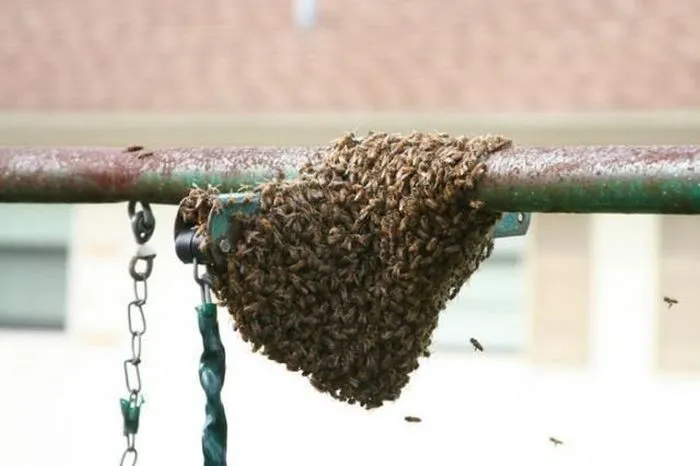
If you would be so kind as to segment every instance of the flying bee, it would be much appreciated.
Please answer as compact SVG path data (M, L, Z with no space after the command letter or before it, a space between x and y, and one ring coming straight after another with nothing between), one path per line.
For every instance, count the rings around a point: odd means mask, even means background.
M422 422L422 419L418 417L414 416L405 416L404 419L406 422L413 423L418 423Z
M563 443L562 441L554 437L549 437L549 440L555 447L559 445L562 445Z
M469 341L471 341L470 342L474 348L474 351L484 352L484 349L482 345L477 339L472 337Z
M669 310L673 305L678 304L679 301L676 299L666 296L665 297L664 295L663 300L668 305Z
M153 152L151 151L144 151L146 152L142 152L138 153L137 157L140 161L141 160L147 157L153 156Z

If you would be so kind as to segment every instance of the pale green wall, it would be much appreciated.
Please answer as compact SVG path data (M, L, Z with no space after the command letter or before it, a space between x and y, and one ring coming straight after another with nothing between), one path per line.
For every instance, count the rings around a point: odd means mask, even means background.
M66 264L68 240L71 233L71 205L11 204L0 204L0 326L33 326L59 328L64 325L66 306Z
M70 214L72 206L63 204L48 205L38 204L0 204L0 244L7 246L25 246L29 245L60 246L66 245L70 235Z
M275 145L299 145L324 144L350 130L357 130L361 133L371 129L379 131L439 130L453 134L477 134L489 132L501 133L513 138L517 144L534 145L591 144L665 144L700 143L700 112L659 112L655 113L600 113L580 114L467 116L453 115L296 115L282 116L270 115L248 116L202 115L137 115L125 114L113 115L95 114L71 115L0 114L0 144L67 145L118 145L139 143L157 146L236 144Z

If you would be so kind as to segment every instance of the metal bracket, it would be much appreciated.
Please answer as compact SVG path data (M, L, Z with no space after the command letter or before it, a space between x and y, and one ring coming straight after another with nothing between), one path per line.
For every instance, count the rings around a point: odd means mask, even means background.
M528 232L531 219L531 213L526 213L518 212L516 213L508 212L503 214L500 220L495 226L494 239L502 238L524 236Z
M203 238L197 236L191 225L185 225L178 214L175 224L175 244L177 257L184 263L191 264L195 259L201 264L210 264L225 271L226 255L235 243L238 232L232 222L232 216L236 213L243 213L249 215L254 215L260 210L259 193L239 193L223 194L218 197L219 204L222 208L216 213L212 212L208 220L208 230L214 247L210 247L203 251L200 246ZM522 236L527 233L531 219L531 213L514 213L508 212L503 214L501 219L494 228L494 235L495 239Z

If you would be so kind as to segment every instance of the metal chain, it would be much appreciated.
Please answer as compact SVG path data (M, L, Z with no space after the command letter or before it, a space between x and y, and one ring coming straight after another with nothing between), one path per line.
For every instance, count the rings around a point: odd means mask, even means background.
M120 465L135 465L138 458L135 441L139 426L140 410L144 400L141 394L142 384L140 369L142 349L142 338L146 331L146 321L143 306L147 303L148 293L147 281L152 272L154 259L156 255L154 251L147 243L153 235L155 228L155 218L149 204L132 201L128 205L128 213L133 234L138 247L136 252L129 262L129 275L133 281L134 298L127 306L127 316L129 331L131 338L131 357L124 361L123 368L128 397L120 400L121 409L123 420L123 434L126 440L126 447L121 458ZM143 271L138 271L137 266L142 261L145 267ZM139 203L143 209L136 210Z
M203 345L199 368L199 380L206 396L205 415L205 420L202 438L202 450L204 458L204 466L226 466L227 436L227 420L221 397L222 386L224 382L226 365L224 348L220 336L217 318L217 305L211 300L211 277L207 274L199 275L199 266L195 258L194 263L194 278L201 290L201 304L197 307L198 323Z

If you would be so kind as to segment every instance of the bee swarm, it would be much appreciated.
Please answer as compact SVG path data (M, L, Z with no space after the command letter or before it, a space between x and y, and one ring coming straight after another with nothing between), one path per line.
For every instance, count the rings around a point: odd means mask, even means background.
M415 132L407 136L373 132L363 139L348 133L301 168L295 180L271 180L253 188L260 193L260 212L256 216L234 215L241 233L228 256L228 274L214 278L216 296L229 310L243 339L270 359L286 365L290 371L301 371L318 390L350 404L357 403L368 409L379 407L386 401L396 400L419 364L419 357L426 355L439 314L493 249L492 229L501 215L473 199L474 187L485 171L484 161L491 153L511 146L511 141L498 135L469 138ZM216 191L195 189L183 203L182 216L203 228Z

